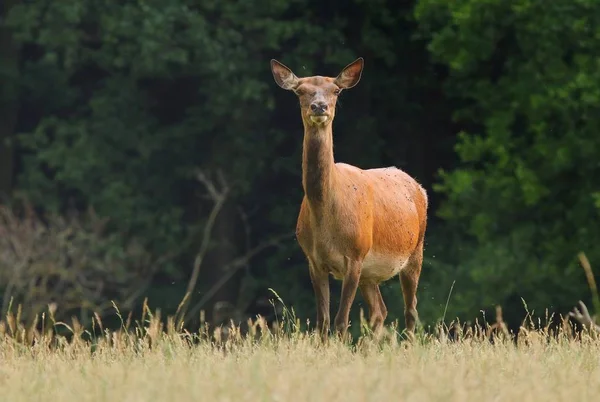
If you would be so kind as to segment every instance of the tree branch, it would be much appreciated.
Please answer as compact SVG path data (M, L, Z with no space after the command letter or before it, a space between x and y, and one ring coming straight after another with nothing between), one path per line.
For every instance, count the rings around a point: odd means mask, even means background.
M202 308L216 293L222 286L230 280L239 269L243 267L255 256L267 248L280 245L282 241L293 236L294 232L278 235L259 244L250 250L245 254L235 259L225 266L225 273L190 311L185 317L186 321L190 320L194 315L198 314Z
M594 321L590 315L588 310L585 304L581 301L579 301L579 308L575 307L573 311L569 312L569 316L578 322L588 331L597 330L595 331L600 331L600 326L594 323Z
M181 315L184 315L187 307L187 303L196 286L200 271L201 266L209 247L212 231L217 217L229 195L230 188L221 170L216 171L217 179L219 181L220 189L217 189L214 182L208 178L204 172L199 170L196 174L197 180L203 184L207 190L209 196L214 202L213 206L206 223L205 223L200 247L196 255L194 260L192 273L189 280L184 298L181 305Z

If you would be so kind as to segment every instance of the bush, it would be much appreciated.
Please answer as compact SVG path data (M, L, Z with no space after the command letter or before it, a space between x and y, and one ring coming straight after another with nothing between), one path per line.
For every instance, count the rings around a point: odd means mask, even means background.
M3 315L12 305L21 304L21 314L24 319L31 319L52 303L61 314L55 318L59 320L74 314L77 310L83 319L87 311L101 313L111 306L111 300L125 308L131 305L144 289L151 278L154 267L148 253L133 239L123 243L118 234L106 234L104 228L107 220L98 218L91 209L83 218L73 214L66 216L52 215L44 217L37 214L28 204L16 209L0 204L0 291Z

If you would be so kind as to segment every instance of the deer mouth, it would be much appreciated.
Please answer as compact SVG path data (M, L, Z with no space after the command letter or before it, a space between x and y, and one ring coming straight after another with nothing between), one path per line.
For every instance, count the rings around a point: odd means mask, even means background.
M310 115L310 119L313 123L318 124L322 124L326 122L328 120L329 116L325 114L313 114L315 115Z

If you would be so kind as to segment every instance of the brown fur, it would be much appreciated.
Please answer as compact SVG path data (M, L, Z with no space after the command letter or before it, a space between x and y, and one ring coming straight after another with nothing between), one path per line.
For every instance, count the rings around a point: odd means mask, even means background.
M337 98L340 91L357 85L362 73L364 61L360 58L344 68L336 78L318 76L299 78L288 68L273 59L270 63L275 80L282 88L293 91L299 96L304 132L302 167L302 182L305 194L300 209L296 232L298 241L309 262L309 270L317 304L317 327L324 337L329 329L329 273L342 282L342 292L339 309L335 319L335 327L344 336L347 330L350 309L359 287L369 308L369 321L374 330L380 330L387 315L387 310L379 289L379 284L399 274L405 305L405 321L408 332L412 333L418 318L416 293L422 265L424 236L426 231L428 201L426 192L411 176L394 167L371 169L362 169L343 163L334 163L332 126ZM314 121L316 114L326 121Z

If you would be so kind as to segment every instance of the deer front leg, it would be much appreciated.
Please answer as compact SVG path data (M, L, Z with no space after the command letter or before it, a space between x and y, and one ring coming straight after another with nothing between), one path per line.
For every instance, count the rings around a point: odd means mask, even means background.
M335 327L338 334L344 339L347 331L350 311L352 305L355 298L358 287L362 266L362 262L352 260L347 257L344 258L345 266L345 275L343 279L339 309L335 318Z
M309 260L309 266L310 276L315 296L317 319L316 328L320 335L322 340L326 339L329 331L330 323L330 295L329 278L328 273L324 270L318 269L313 262Z

